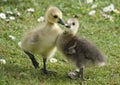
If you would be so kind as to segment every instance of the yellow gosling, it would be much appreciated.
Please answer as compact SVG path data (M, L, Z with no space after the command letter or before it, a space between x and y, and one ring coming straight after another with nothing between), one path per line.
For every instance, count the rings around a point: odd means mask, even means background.
M60 34L62 30L61 29L58 25L57 23L59 23L63 25L64 25L64 22L62 20L62 12L56 7L51 6L51 8L50 6L46 12L45 17L45 22L41 24L36 28L35 28L30 31L26 33L25 34L22 39L22 43L21 46L25 53L28 55L32 62L35 68L38 68L39 67L39 63L35 60L34 55L34 54L38 54L42 56L43 58L43 66L44 64L43 69L44 73L47 74L48 70L47 72L46 65L46 61L48 57L53 56L56 51L55 43L58 35Z

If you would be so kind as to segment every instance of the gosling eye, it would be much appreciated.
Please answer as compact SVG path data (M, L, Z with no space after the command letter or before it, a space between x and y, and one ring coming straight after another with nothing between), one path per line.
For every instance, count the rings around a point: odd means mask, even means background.
M72 24L73 25L75 25L74 21Z
M56 15L52 16L55 18L58 18L58 16Z

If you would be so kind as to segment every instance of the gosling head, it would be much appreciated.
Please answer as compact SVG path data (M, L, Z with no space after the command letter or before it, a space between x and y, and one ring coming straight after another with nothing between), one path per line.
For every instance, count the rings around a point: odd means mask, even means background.
M46 18L47 22L54 24L54 23L58 23L64 25L64 23L62 19L62 12L56 7L50 6L52 7L49 7L46 13Z
M78 30L79 26L79 22L77 18L72 18L66 21L68 22L65 24L66 29L65 30L65 31L73 34L76 34Z

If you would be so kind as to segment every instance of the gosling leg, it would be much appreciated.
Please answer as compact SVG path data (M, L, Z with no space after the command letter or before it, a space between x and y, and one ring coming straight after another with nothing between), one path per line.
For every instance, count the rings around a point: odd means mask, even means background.
M48 59L44 58L43 59L43 70L44 74L47 74L46 64L46 60Z
M80 78L81 76L81 80L84 81L85 81L84 76L84 69L85 68L81 67L79 72L78 75Z
M33 64L35 68L39 68L39 64L34 57L34 55L30 53L29 52L24 50L24 51L29 57L32 62L32 64Z
M47 70L47 65L46 64L47 58L43 58L43 69L42 69L45 75L46 74L56 74L56 72Z

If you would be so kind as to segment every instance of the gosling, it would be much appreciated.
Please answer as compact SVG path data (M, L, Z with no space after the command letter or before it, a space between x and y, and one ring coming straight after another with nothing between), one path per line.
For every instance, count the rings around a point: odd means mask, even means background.
M22 39L21 44L22 42L21 46L23 50L25 53L26 54L27 54L32 62L32 63L36 69L37 68L39 67L39 63L36 60L34 56L34 54L37 54L42 56L43 60L43 71L46 75L49 71L47 71L46 65L46 61L48 57L52 57L56 51L55 43L57 38L58 34L60 34L62 30L61 29L58 25L57 23L64 25L64 23L62 19L62 12L56 7L51 6L51 8L50 6L46 12L45 17L45 22L41 23L36 29L32 29L32 30L26 33L25 34Z
M78 22L77 18L72 18L68 20L66 26L65 31L58 36L56 44L59 51L63 52L62 53L68 60L69 61L75 65L75 66L79 68L79 71L77 75L82 79L80 80L85 80L84 77L83 73L84 67L84 66L88 66L89 64L93 65L98 64L102 66L106 64L105 63L106 60L104 56L96 46L89 41L81 37L76 36L76 34L78 30L79 26L79 22Z

